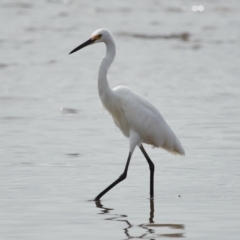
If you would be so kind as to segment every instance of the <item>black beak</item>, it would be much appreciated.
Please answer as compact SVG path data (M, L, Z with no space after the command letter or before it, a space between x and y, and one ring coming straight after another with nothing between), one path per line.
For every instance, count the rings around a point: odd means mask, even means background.
M79 46L72 50L69 54L71 54L89 45L93 43L94 43L95 40L90 39L88 40Z

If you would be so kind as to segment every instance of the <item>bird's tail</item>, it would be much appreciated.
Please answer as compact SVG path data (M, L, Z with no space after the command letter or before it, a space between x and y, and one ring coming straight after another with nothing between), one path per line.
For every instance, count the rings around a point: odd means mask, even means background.
M182 146L180 141L179 141L177 137L176 136L174 148L174 152L177 154L185 156L183 155L185 155L185 151Z
M176 155L180 155L184 156L185 155L185 151L182 146L180 142L176 136L173 147L171 148L163 146L161 147L163 148L172 154Z

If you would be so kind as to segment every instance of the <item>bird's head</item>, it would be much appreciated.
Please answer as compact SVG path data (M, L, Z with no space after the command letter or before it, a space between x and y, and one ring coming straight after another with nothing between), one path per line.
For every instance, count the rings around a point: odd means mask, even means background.
M110 32L106 29L102 29L104 28L96 30L92 33L90 39L80 45L71 51L69 54L71 54L89 45L91 45L97 43L104 42L106 43L108 41L113 41L113 38Z

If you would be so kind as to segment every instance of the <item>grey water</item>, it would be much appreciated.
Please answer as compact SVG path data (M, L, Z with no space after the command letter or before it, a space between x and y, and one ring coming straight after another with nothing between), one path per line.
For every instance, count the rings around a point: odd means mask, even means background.
M0 81L1 85L0 96L0 239L36 240L41 239L103 239L164 239L175 238L198 239L239 239L240 231L240 95L240 4L238 0L226 1L159 1L111 1L43 0L39 1L15 0L1 0L0 5ZM146 146L146 150L155 164L155 200L149 200L149 167L138 148L134 151L127 179L114 188L97 203L91 200L122 173L128 154L128 142L114 124L110 116L101 106L97 91L97 73L100 60L105 50L104 45L96 44L69 56L71 50L89 38L91 33L100 26L110 29L115 37L117 49L117 56L110 70L108 78L111 86L126 85L146 98L157 107L180 140L186 151L186 157L174 156L163 150ZM203 6L204 11L193 11L194 5Z

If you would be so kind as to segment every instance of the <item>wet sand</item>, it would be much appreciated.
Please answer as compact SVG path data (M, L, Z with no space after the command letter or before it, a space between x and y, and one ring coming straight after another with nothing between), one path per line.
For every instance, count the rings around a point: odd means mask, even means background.
M240 211L240 160L240 126L239 76L240 54L240 5L238 1L232 1L227 4L219 1L201 3L205 8L203 12L192 12L192 3L179 1L123 2L105 1L72 1L49 0L36 2L11 0L0 2L0 46L2 54L0 61L1 86L0 101L0 146L0 239L36 240L45 239L161 239L178 238L195 239L239 239ZM89 38L92 31L104 26L112 31L116 39L117 55L109 73L110 86L126 85L146 98L157 107L181 141L186 151L186 157L174 156L160 149L145 148L155 164L155 201L149 200L149 167L138 148L135 152L131 161L127 178L96 203L92 199L122 173L128 153L128 142L117 129L109 115L101 106L97 91L97 75L99 62L105 50L103 45L91 46L71 56L67 55L73 48Z

